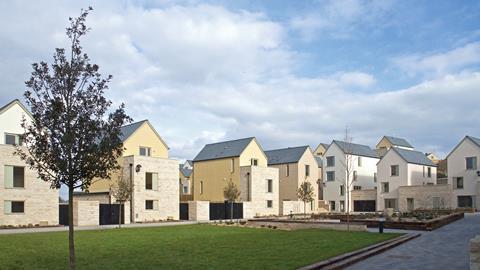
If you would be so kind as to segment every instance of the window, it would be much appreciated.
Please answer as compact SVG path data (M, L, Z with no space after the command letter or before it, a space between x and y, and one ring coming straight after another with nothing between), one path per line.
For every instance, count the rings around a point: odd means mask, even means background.
M384 200L385 204L385 208L391 208L395 209L397 208L396 205L397 205L396 203L396 199L386 199Z
M399 165L392 165L391 168L391 176L399 176Z
M381 185L382 189L381 190L382 193L388 193L389 191L389 183L387 182L382 182Z
M358 167L362 167L362 157L358 157L357 159L357 163Z
M251 165L254 166L258 166L258 159L256 159L252 158L251 161Z
M330 203L330 211L335 211L336 210L335 207L335 201L330 201L329 205Z
M188 194L189 193L188 189L188 185L183 185L183 194Z
M344 196L345 190L345 189L344 185L340 185L340 196Z
M305 165L305 175L307 178L310 174L310 166L309 165Z
M204 190L204 188L203 181L200 181L200 194L203 194Z
M286 176L288 177L290 173L289 164L287 164L286 167Z
M145 209L148 210L158 210L158 201L154 200L146 200L145 203Z
M24 167L12 166L8 166L8 165L4 167L4 176L5 188L24 188L25 185L24 180Z
M358 178L357 174L357 171L353 171L353 181L357 181L357 176Z
M431 171L431 167L428 167L427 170L427 177L430 178L432 177Z
M477 157L466 157L466 169L469 170L476 170L477 168Z
M151 156L151 148L147 147L140 147L139 151L139 155L142 156Z
M273 180L271 179L267 179L267 191L268 193L272 193L273 191Z
M147 172L145 178L145 189L150 190L158 190L158 174L156 173Z
M5 134L5 144L10 145L22 145L22 136L17 134Z
M328 156L326 159L327 163L327 167L331 167L335 166L335 157L333 156Z
M463 177L455 177L453 178L454 182L454 187L457 189L462 189L464 188Z
M373 176L374 180L374 182L377 182L377 173L375 172Z
M327 176L327 181L334 181L335 179L335 172L333 171L328 171L326 172Z
M273 201L271 200L267 200L267 208L272 208L273 206Z
M234 160L232 157L230 165L231 169L230 167L230 172L233 173L234 171L234 167L235 165Z
M360 186L354 186L354 190L360 190L363 188Z
M341 200L340 203L340 210L341 212L345 212L345 201Z
M22 201L4 201L4 213L8 214L17 213L24 213L24 202Z

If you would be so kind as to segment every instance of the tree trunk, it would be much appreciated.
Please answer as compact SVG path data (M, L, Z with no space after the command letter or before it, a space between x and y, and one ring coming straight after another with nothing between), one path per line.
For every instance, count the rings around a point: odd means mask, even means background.
M121 221L122 211L122 207L123 203L120 203L119 210L119 228L121 228Z
M350 195L349 197L350 190L348 186L347 191L347 198L346 202L347 204L346 210L347 208L347 231L350 231L349 225L350 221L349 210L350 204L349 199L350 201Z
M69 186L69 211L68 209L69 217L68 215L69 223L69 270L74 270L76 269L75 262L75 253L74 238L73 209L73 193L74 189L73 186Z
M233 208L234 210L233 206L233 202L231 202L231 221L233 224Z
M306 219L306 203L304 200L304 219Z

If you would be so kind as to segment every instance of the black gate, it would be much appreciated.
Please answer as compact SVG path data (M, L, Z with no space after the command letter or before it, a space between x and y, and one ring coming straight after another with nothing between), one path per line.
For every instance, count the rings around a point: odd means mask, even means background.
M376 201L374 200L355 200L354 203L354 212L375 212L376 210Z
M227 202L223 202L225 203L210 203L209 209L210 211L209 215L210 219L211 220L230 219L231 217L231 204ZM242 219L243 217L243 204L241 203L233 203L233 219Z
M59 224L62 225L67 226L69 225L69 221L68 216L69 218L68 211L68 204L59 204Z
M180 208L179 206L180 215L179 213L180 220L188 220L189 218L189 212L188 203L180 203Z
M119 224L120 212L120 204L100 204L99 207L99 224L102 225L115 224ZM124 224L124 206L122 206L121 221L122 224Z

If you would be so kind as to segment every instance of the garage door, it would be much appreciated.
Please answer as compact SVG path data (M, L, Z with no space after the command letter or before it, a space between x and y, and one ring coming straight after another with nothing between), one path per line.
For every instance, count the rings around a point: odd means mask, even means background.
M357 212L375 212L376 208L376 201L374 200L355 200L354 203L354 211Z

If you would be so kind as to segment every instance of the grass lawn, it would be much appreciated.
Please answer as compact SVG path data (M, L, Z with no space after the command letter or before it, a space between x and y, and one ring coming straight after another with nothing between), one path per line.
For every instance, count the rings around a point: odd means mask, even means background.
M314 229L293 231L287 231L206 225L187 225L153 228L129 228L76 232L77 269L84 269L293 269L394 237L399 234L381 234L361 232L346 232ZM0 235L0 269L66 269L68 265L68 232L42 233Z

